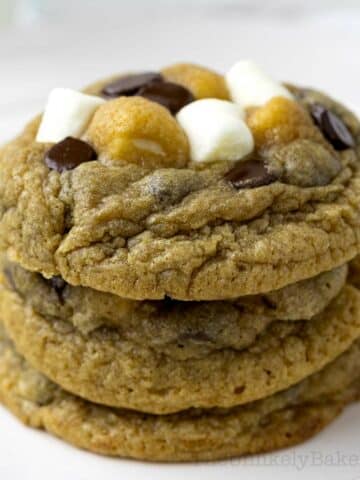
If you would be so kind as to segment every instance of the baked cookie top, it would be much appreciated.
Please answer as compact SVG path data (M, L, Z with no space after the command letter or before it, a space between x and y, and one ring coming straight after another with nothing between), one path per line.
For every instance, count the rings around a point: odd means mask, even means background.
M85 94L65 89L55 89L51 94L43 116L32 121L21 134L0 151L0 246L10 258L29 270L38 271L48 277L59 275L70 284L86 286L132 299L160 299L166 296L182 300L217 300L270 291L336 267L354 257L360 251L360 183L359 162L360 126L355 116L337 102L313 90L279 85L248 62L238 62L225 77L202 67L186 64L166 68L162 72L123 76L100 82L88 88Z

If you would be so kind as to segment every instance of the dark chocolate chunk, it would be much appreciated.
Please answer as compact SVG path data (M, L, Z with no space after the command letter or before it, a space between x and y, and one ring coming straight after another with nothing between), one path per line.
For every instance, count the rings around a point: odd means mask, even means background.
M48 167L53 170L57 170L58 172L62 172L66 170L70 170L85 162L97 159L97 155L94 149L87 143L81 140L71 137L67 137L62 141L54 145L47 153L45 158L45 162Z
M160 73L150 72L145 72L145 73L129 75L121 77L110 83L104 87L101 93L106 97L115 98L121 96L131 96L137 94L138 90L143 87L150 83L162 82L163 78Z
M320 127L322 120L322 116L326 110L326 108L322 105L317 103L310 105L310 112L313 119L316 124L316 125Z
M62 305L64 302L64 290L67 284L60 276L54 276L49 279L48 282L57 295L60 302Z
M180 109L189 103L193 102L195 99L192 93L187 88L175 83L165 81L161 82L152 82L141 88L137 93L138 95L160 104L167 108L172 114L176 114Z
M276 176L270 173L267 169L266 165L262 161L254 159L247 159L249 160L240 161L225 175L225 179L238 189L247 188L253 188L267 185L276 181L277 180Z
M348 148L352 148L356 145L354 139L348 128L338 116L320 104L315 104L311 106L311 114L315 122L322 132L325 137L333 146L337 150L343 150Z

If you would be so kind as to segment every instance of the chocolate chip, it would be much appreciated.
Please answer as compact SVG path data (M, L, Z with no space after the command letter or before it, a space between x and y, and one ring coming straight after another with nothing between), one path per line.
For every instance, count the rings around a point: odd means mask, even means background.
M277 180L276 176L270 173L267 169L266 165L262 161L254 159L250 159L248 160L240 161L225 175L225 179L233 185L237 189L258 187L270 184Z
M330 111L320 104L313 104L311 107L311 114L315 122L320 129L327 140L338 150L343 150L349 148L353 148L355 144L354 138L347 127L337 115Z
M189 90L178 84L165 81L161 74L152 72L146 72L146 73L124 76L105 86L102 91L103 95L110 98L115 98L121 96L129 96L138 95L160 104L167 108L172 114L176 114L182 107L195 100L195 98Z
M121 96L128 96L135 95L139 89L150 83L162 82L163 78L160 73L150 72L145 72L145 73L129 75L121 77L110 83L104 87L101 93L106 97L115 98Z
M64 290L67 284L60 276L52 276L48 281L48 282L57 295L59 300L61 304L64 304Z
M322 121L322 115L327 111L325 107L322 105L317 103L310 105L310 112L313 119L317 125L318 126L320 126Z
M57 170L58 172L62 172L66 170L70 170L85 162L97 159L97 155L94 149L87 143L81 140L71 137L67 137L62 141L54 145L47 153L45 158L45 162L48 167L53 170Z
M137 93L138 95L160 104L167 108L172 114L176 114L180 109L189 103L193 102L195 99L192 93L184 87L175 83L164 81L162 82L156 82L150 83L140 89Z

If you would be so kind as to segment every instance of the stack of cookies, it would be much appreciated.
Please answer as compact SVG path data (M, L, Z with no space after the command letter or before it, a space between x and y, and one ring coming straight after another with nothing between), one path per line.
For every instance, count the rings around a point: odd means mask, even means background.
M43 115L29 124L21 135L0 150L0 219L1 278L0 301L0 400L28 425L43 428L81 448L108 455L166 461L211 460L276 449L297 443L315 434L360 394L360 261L350 263L360 252L360 125L355 116L338 103L313 90L281 85L250 62L237 62L225 76L199 66L181 63L155 72L118 76L91 86L83 93L61 88L52 91Z

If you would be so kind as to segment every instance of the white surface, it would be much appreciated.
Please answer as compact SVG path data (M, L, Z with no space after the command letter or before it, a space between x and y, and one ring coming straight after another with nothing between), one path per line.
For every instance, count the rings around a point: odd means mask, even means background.
M345 413L317 437L298 447L284 450L270 454L220 462L191 464L155 464L106 458L80 451L42 432L28 429L19 424L7 411L0 407L0 476L1 480L158 480L251 480L360 480L360 452L359 448L360 404L348 408Z
M330 1L334 8L327 10L294 8L292 2L266 1L257 14L249 0L247 8L227 7L156 9L148 5L137 11L125 10L124 2L117 2L119 10L100 8L95 15L78 7L79 2L67 1L62 13L50 15L51 21L0 32L0 142L16 133L25 121L44 106L48 92L55 86L77 88L101 76L122 70L155 68L179 60L192 60L226 71L238 58L252 58L274 77L322 88L359 111L360 101L360 64L357 51L360 44L360 10L347 10L342 6L349 2ZM231 479L282 480L360 480L360 404L350 408L324 432L302 446L269 455L218 463L191 465L160 465L103 458L77 450L43 433L27 429L21 425L4 409L0 408L0 480L120 480L179 479L196 480ZM302 0L301 5L325 5L324 1L318 2ZM279 13L271 7L280 4L288 6ZM81 13L80 22L75 19Z

